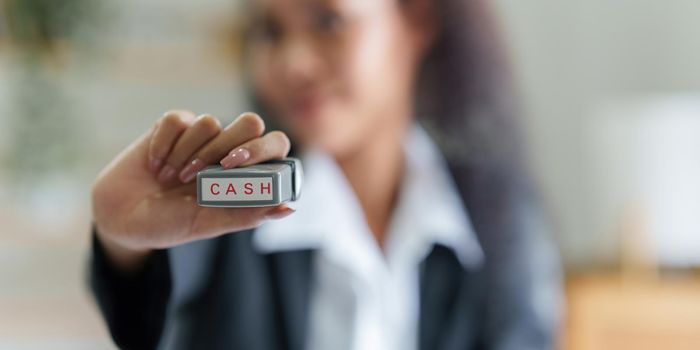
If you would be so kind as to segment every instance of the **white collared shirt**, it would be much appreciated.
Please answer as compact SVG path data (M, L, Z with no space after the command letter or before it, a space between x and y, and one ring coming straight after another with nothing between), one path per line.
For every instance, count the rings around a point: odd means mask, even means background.
M255 231L254 242L257 249L265 253L302 249L317 249L313 266L315 275L311 296L307 349L410 350L417 348L419 300L419 265L435 244L441 244L453 250L463 266L468 267L482 262L483 254L474 234L471 223L441 154L428 135L419 125L415 124L407 136L403 145L406 163L398 198L388 229L385 250L381 250L368 227L361 206L340 168L330 156L314 150L307 151L302 157L305 174L305 182L301 198L291 205L298 211L283 219L264 223ZM366 174L371 177L371 168Z

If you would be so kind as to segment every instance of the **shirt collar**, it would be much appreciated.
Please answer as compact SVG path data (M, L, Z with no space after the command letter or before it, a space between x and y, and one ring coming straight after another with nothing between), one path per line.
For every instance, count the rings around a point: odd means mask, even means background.
M410 130L403 144L406 166L396 207L389 226L387 250L399 244L408 244L425 250L435 244L443 245L453 250L461 264L466 268L478 265L483 261L483 253L474 232L472 224L442 155L423 128L417 122ZM252 243L261 252L268 253L287 250L337 248L357 241L348 238L368 230L360 205L350 185L339 167L330 156L312 148L302 155L305 177L301 198L289 205L297 210L294 214L283 219L267 221L255 230Z

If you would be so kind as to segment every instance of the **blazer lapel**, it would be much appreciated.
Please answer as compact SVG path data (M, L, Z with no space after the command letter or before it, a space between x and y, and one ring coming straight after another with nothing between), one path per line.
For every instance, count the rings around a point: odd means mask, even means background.
M281 341L279 343L284 345L288 350L303 350L305 345L308 325L308 315L312 278L311 265L313 250L295 250L268 254L267 256L274 296L275 309L280 317L277 321L277 325L280 330Z
M446 340L447 332L450 328L458 301L463 280L464 271L456 257L450 249L441 245L435 245L431 252L421 265L420 276L420 304L419 327L419 350L432 350L441 348Z

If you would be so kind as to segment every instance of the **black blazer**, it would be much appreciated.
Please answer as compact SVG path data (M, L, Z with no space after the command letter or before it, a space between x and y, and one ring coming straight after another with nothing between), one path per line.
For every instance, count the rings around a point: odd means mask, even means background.
M155 252L139 275L129 276L121 274L110 265L93 232L93 252L90 262L90 285L116 344L124 349L280 349L303 350L305 342L314 251L306 250L261 254L252 247L253 229ZM485 255L484 264L466 271L449 248L437 245L421 265L420 280L420 309L418 343L420 350L447 349L549 349L554 347L559 320L560 272L557 256L548 238L547 225L529 186L503 171L477 170L449 165Z

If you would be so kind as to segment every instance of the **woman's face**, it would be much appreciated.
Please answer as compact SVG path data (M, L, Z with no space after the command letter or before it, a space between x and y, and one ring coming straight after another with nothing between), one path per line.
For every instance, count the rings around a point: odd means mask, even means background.
M382 131L398 127L410 119L413 86L424 37L410 18L405 6L394 0L257 0L255 4L254 19L248 50L255 92L278 117L297 142L317 145L337 156L349 154L373 138L382 136Z

